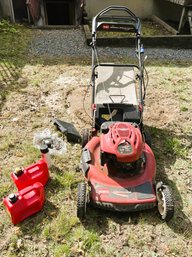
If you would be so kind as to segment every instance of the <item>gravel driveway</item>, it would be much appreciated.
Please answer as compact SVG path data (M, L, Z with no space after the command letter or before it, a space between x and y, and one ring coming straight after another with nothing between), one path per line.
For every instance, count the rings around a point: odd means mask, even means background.
M91 57L91 48L86 45L85 39L85 35L82 29L72 29L68 30L33 30L34 36L33 41L30 47L30 53L36 56L59 57L65 56L78 57ZM179 60L192 60L192 49L176 49L154 48L145 48L145 54L151 59L156 59ZM98 51L100 55L112 56L117 57L122 55L123 56L134 57L134 48L116 47L99 47Z

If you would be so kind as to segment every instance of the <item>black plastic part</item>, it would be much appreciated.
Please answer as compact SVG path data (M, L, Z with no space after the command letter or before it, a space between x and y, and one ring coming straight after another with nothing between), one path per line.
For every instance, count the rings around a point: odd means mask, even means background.
M82 182L78 184L78 191L77 208L77 217L81 220L85 218L86 213L87 197L87 191L86 184L83 182Z
M49 147L46 145L41 145L40 150L42 154L45 154L49 152Z
M80 143L81 141L81 137L79 133L76 129L73 124L62 121L58 119L54 119L54 125L56 125L59 130L63 133L66 134L67 140L70 142Z
M91 156L90 151L86 148L84 148L82 152L82 169L85 175L86 176L89 169L89 164L91 161Z
M11 194L8 196L9 200L11 203L15 203L18 199L17 195L12 193L13 194Z
M97 207L105 210L121 212L133 212L146 210L154 208L156 205L156 203L152 203L136 204L121 204L106 202L101 202L97 201L95 202L91 202L93 205Z
M96 107L95 118L95 122L97 126L101 126L103 122L109 121L111 120L106 120L103 118L102 117L103 114L109 114L109 108L111 113L115 110L117 111L115 115L112 117L113 121L127 122L131 122L139 124L141 119L141 116L139 111L139 107L137 106L126 104L98 104Z
M102 166L104 166L105 162L106 164L106 159L105 152L102 152L101 150L100 155L100 161Z
M145 131L143 132L145 141L151 148L152 142L151 136L150 133L148 131Z

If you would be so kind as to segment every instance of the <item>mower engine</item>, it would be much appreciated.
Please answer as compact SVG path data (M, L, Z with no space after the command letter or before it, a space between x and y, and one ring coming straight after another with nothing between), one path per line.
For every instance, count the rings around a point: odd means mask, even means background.
M143 153L143 149L144 145L143 140L140 129L137 124L125 122L104 122L101 127L100 145L101 159L101 165L107 164L115 166L117 169L117 165L122 171L130 171L139 172L141 168L145 163L145 157Z

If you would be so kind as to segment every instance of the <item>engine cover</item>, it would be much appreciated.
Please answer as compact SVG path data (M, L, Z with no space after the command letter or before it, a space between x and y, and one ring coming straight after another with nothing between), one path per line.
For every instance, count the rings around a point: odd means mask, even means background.
M127 122L116 122L111 124L110 124L108 128L108 132L104 134L101 134L100 141L100 148L101 152L107 153L116 156L118 162L132 162L136 161L141 157L143 148L143 143L142 136L140 130L138 126Z

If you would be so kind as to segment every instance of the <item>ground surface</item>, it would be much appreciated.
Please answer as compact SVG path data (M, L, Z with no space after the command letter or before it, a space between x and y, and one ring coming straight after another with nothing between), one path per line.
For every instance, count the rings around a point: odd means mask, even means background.
M13 227L1 201L0 206L0 256L82 256L157 257L190 257L192 252L192 152L191 144L192 136L192 106L192 86L192 63L181 55L179 61L171 56L166 60L151 60L146 64L150 79L146 102L144 120L147 128L151 133L153 140L152 147L157 160L157 178L162 179L169 184L172 189L175 200L175 217L167 224L161 221L158 216L157 210L134 214L116 214L88 208L88 218L83 224L76 217L76 203L77 183L84 178L78 170L81 151L81 147L77 144L70 144L63 138L67 145L67 152L62 156L53 156L53 166L50 171L50 179L46 187L46 202L42 211L18 225ZM16 190L10 177L10 173L14 167L31 164L40 158L39 152L33 145L33 137L35 133L47 128L54 132L56 131L51 120L56 117L69 122L73 122L79 131L85 127L89 127L90 120L83 107L83 99L85 99L85 109L89 114L90 92L85 96L89 82L91 69L87 59L83 55L83 51L75 56L66 55L64 50L63 56L45 55L35 54L35 46L38 41L37 33L46 33L24 30L19 27L16 32L10 31L10 27L0 35L6 41L7 47L0 46L0 83L1 89L0 120L0 198ZM78 45L84 46L83 39L75 44L78 50ZM26 42L21 49L19 42ZM28 47L31 43L31 35L33 39L33 46ZM72 40L70 31L67 37ZM64 44L69 48L67 39ZM162 50L157 50L160 57ZM113 58L111 51L108 58ZM15 50L11 52L13 44ZM30 50L23 51L26 47Z

